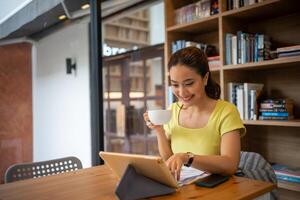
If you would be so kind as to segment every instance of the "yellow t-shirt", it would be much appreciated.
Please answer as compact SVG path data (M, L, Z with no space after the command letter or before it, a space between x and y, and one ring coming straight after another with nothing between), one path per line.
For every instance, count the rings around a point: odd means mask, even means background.
M188 128L184 127L179 124L179 115L181 107L178 103L174 103L169 107L172 111L172 117L168 124L165 124L164 127L165 131L171 142L171 148L174 154L176 153L189 152L200 155L220 155L220 149L221 139L222 135L230 131L234 130L239 129L241 136L245 135L246 131L237 109L234 105L228 102L222 100L218 100L214 109L207 123L204 127L200 128Z

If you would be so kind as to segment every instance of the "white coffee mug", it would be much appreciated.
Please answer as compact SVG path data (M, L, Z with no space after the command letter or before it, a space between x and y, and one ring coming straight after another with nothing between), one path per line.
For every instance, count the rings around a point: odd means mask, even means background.
M172 111L170 110L148 110L148 115L151 122L152 123L155 125L162 125L168 123L170 120L172 115Z

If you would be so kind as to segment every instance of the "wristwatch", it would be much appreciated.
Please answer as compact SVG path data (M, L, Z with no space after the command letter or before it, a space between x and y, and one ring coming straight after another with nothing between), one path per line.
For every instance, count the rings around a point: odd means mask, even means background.
M189 167L191 166L194 159L194 154L190 152L187 152L188 158L187 164L186 162L184 165L184 166Z

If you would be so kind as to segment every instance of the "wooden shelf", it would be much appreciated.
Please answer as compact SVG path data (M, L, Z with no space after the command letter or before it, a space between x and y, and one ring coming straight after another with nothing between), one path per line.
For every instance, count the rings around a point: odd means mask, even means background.
M167 28L167 32L171 33L174 32L193 33L209 32L214 30L218 30L218 20L219 14L218 14L216 15L215 15L197 20L190 22L191 23L181 24L175 25Z
M278 187L281 188L293 191L299 192L300 190L300 184L298 183L286 182L282 181L278 181Z
M134 16L125 16L125 17L130 19L137 20L145 22L149 22L149 19L145 18L138 17Z
M265 1L236 9L225 11L222 14L223 17L229 17L237 19L244 20L248 22L254 22L259 19L263 19L265 20L270 18L274 18L278 16L287 15L296 12L298 12L298 8L299 7L295 6L291 9L292 2L295 5L297 5L297 2L292 0L265 0Z
M111 37L107 36L106 35L105 40L114 41L120 42L133 44L144 45L148 46L150 44L147 42L141 41L129 39L115 37Z
M280 121L272 120L244 120L244 124L247 125L251 125L268 126L273 126L290 127L300 127L300 119L295 119L297 120Z
M271 68L275 68L282 67L280 68L288 67L292 67L299 66L300 64L300 56L292 56L294 57L289 57L276 59L272 60L258 62L254 62L242 64L232 65L224 65L223 68L225 70L262 70Z
M213 72L220 72L221 68L219 67L214 67L216 68L211 68L210 71Z
M115 23L107 23L106 25L112 26L125 28L130 29L141 31L148 32L150 31L146 28L139 27L130 25L123 24L114 22Z

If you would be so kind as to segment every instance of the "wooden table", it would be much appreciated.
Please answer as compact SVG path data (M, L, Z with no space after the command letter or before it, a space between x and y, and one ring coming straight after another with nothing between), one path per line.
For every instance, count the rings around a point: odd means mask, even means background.
M5 184L0 185L0 200L20 200L24 200L61 199L65 200L72 199L78 199L82 200L87 199L91 200L95 199L100 200L112 200L119 199L113 194L117 183L117 179L109 168L105 166L98 166L72 172L44 177L36 179L32 179ZM215 200L226 199L252 199L270 191L275 187L273 184L239 177L232 177L230 180L212 189L198 187L192 184L181 188L175 193L171 195L157 197L152 199L171 199L175 200L188 199Z

